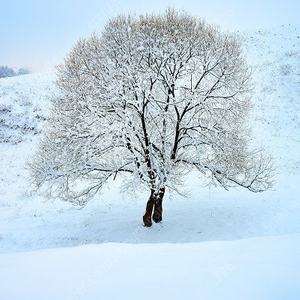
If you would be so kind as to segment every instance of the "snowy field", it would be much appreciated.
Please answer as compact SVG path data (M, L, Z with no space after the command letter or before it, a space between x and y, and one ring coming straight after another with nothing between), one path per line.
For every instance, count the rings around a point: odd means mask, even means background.
M34 152L46 118L55 77L54 73L43 73L0 79L0 300L117 299L229 299L296 300L300 298L300 26L287 25L274 29L242 33L249 61L254 67L254 92L252 120L254 144L265 145L274 156L276 167L275 183L273 190L256 195L241 189L227 192L219 188L202 188L198 174L190 174L185 184L190 193L187 198L171 195L164 197L164 221L149 228L142 227L142 219L148 195L138 195L133 199L118 193L119 182L110 182L99 196L82 209L59 201L52 202L31 193L28 184L28 172L25 167L27 160Z

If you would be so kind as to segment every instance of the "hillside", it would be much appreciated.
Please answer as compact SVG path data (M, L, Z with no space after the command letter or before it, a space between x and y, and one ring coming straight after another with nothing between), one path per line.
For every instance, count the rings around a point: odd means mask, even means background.
M300 174L300 168L299 151L295 151L299 149L300 133L300 69L300 25L287 25L267 30L262 30L255 32L242 33L242 35L249 63L254 67L254 73L253 122L255 133L260 139L265 144L272 149L278 149L280 154L277 158L278 170L285 169L294 174ZM266 139L266 131L269 138Z
M300 276L299 266L300 223L300 26L289 25L278 28L253 32L239 33L244 41L244 50L253 69L254 92L251 119L254 144L265 145L274 156L276 168L275 185L273 190L260 194L255 194L239 189L227 192L219 188L204 188L199 185L198 175L192 174L187 178L186 185L191 192L188 198L171 195L164 202L164 221L149 228L142 227L141 217L144 211L148 195L139 195L135 199L118 193L119 182L110 182L99 196L82 209L58 201L52 202L30 192L26 162L34 152L49 112L49 100L54 90L55 73L39 73L10 78L0 79L0 290L5 292L5 299L42 299L96 299L100 294L106 299L139 299L148 283L143 276L155 278L154 283L164 299L182 299L184 294L189 299L224 299L300 299L300 288L297 280ZM117 297L114 290L115 283L120 287L123 297ZM56 292L48 286L49 282L55 282ZM155 264L147 256L150 252L154 255ZM143 298L152 299L152 294Z
M48 113L51 94L54 92L54 85L55 75L54 71L49 73L39 73L0 79L0 143L16 144L30 140L32 136L41 133L43 124L47 117Z

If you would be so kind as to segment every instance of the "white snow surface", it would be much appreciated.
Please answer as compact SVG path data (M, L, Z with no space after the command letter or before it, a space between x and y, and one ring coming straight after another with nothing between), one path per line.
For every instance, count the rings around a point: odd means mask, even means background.
M241 33L249 61L254 67L254 92L251 124L253 128L253 144L265 145L274 156L276 168L275 184L273 190L259 194L254 194L241 189L226 191L220 188L202 188L197 172L190 174L186 181L186 188L191 191L188 198L167 194L164 203L164 221L149 228L142 227L142 219L148 195L140 194L133 198L119 194L119 180L109 182L102 192L83 209L58 201L53 202L31 193L28 184L28 171L25 167L27 159L34 153L49 109L49 99L54 90L55 72L39 73L10 78L0 79L0 300L51 299L253 299L300 299L300 87L300 25L288 25L278 28L253 32Z
M299 254L300 248L299 234L279 237L256 238L227 242L213 242L178 244L144 244L136 245L130 244L112 243L46 250L17 254L8 254L0 256L0 264L2 272L0 273L1 287L3 299L21 299L25 300L40 299L169 299L239 299L248 300L273 299L298 299L300 290L299 283Z

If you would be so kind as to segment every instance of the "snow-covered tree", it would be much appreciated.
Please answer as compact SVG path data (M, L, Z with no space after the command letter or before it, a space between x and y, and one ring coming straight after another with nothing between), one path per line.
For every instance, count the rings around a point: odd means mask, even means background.
M0 78L3 78L16 76L21 75L30 74L30 73L29 69L25 68L21 68L16 72L11 68L10 68L7 66L0 66Z
M0 78L3 78L16 76L16 75L15 71L7 66L0 66Z
M250 71L242 54L239 40L230 34L221 33L218 28L188 14L168 9L164 14L135 16L119 16L109 21L100 36L95 34L87 39L80 39L58 70L58 81L59 93L53 98L52 115L38 150L30 164L35 185L50 197L58 197L82 206L100 190L107 180L123 173L127 189L146 188L150 194L143 219L145 226L152 226L151 218L156 222L162 221L162 203L166 188L179 192L185 175L192 170L199 170L203 176L227 189L236 186L241 186L253 192L261 192L271 187L272 160L261 150L249 149L250 131L247 125L247 118L250 108Z
M30 74L30 70L27 68L21 68L18 70L18 74L16 75L25 75Z

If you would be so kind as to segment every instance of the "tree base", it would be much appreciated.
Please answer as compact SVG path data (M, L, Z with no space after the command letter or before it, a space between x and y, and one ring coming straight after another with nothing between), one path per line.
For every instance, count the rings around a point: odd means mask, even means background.
M144 214L143 219L144 227L151 227L152 225L151 217L150 219L146 217L145 216Z
M162 203L165 191L165 188L161 188L158 193L152 190L151 193L150 197L147 203L146 210L146 211L143 217L144 226L147 227L151 227L152 225L152 220L156 223L158 223L162 221L162 214L163 210L162 207Z

